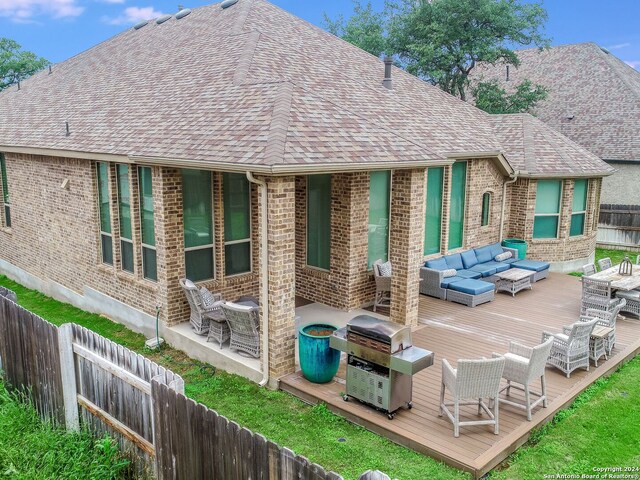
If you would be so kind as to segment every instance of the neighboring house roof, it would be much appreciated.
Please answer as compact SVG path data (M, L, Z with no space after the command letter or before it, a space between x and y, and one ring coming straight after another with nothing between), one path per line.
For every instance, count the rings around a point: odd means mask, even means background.
M554 130L538 119L529 114L491 115L497 137L503 146L503 150L513 168L524 176L541 177L562 175L569 177L592 176L603 171L603 162L595 155L575 142L569 141L561 134ZM576 158L582 159L579 163L574 162ZM609 168L609 173L613 173L613 169Z
M397 68L393 67L393 91L383 87L384 65L379 59L262 0L241 0L225 10L219 4L198 8L181 20L173 18L158 26L154 21L138 30L130 29L66 61L23 82L19 91L15 86L0 94L0 146L118 155L145 161L190 166L206 165L232 169L242 166L274 172L322 170L348 168L389 168L443 163L452 157L495 157L502 149L488 114ZM70 135L65 135L65 121L69 122Z
M509 81L506 81L506 65L479 65L473 76L474 81L496 79L504 87L518 84L525 78L549 88L549 97L535 108L534 114L547 124L590 150L604 160L640 161L640 73L607 51L592 42L555 47L543 50L535 49L517 51L521 64L517 67L511 66L509 70Z

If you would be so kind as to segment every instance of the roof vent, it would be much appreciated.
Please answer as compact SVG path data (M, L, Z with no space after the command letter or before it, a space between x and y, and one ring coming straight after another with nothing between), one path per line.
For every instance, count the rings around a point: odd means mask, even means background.
M224 9L225 9L237 3L239 1L237 0L224 0L221 4L221 8Z
M392 58L387 56L384 60L385 68L385 76L383 80L383 86L388 89L393 89L391 74L392 70L392 66L393 62Z
M600 47L600 48L604 53L609 54L610 54L610 51L607 49L603 47Z
M509 79L509 65L506 65L506 81L509 81L510 77Z
M137 30L143 27L148 24L149 21L147 20L143 20L137 23L133 26L134 30Z
M171 18L173 16L169 14L167 14L158 18L156 21L157 24L161 24L165 22Z
M191 13L191 9L183 9L179 11L175 16L177 20L181 19L185 17Z

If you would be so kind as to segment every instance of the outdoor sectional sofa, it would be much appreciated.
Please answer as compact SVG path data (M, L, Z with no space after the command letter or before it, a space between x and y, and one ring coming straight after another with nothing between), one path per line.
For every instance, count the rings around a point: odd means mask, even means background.
M501 246L498 242L492 244L458 253L452 254L427 261L420 271L420 293L442 299L464 304L472 307L493 300L495 289L495 274L513 268L519 268L532 271L532 282L548 277L550 263L528 260L518 260L518 250ZM496 256L511 251L511 258L496 261ZM454 276L452 270L456 270Z

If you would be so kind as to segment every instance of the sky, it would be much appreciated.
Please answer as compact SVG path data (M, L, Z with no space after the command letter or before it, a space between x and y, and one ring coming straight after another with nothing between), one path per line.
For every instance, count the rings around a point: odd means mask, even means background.
M178 9L178 2L191 9L214 1L196 0L0 0L0 36L16 40L24 48L57 63L85 50L130 27L141 19L155 18L163 13L175 13ZM545 30L554 45L592 41L608 49L615 55L640 71L640 0L547 0L542 3L550 15ZM339 14L349 16L353 10L351 0L270 0L276 5L318 26L322 26L323 12L334 18ZM375 8L381 9L385 0L371 0Z

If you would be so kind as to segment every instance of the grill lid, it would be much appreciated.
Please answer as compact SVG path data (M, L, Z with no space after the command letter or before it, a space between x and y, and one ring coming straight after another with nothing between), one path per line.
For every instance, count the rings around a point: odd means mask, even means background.
M401 349L411 346L411 332L410 327L408 327L367 315L360 315L351 319L347 324L347 330L387 344L392 344L391 352L395 353L399 347Z

